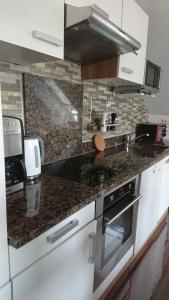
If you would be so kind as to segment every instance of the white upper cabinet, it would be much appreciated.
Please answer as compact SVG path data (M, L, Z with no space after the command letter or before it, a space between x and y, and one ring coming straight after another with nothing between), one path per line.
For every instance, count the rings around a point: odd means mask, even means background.
M121 27L122 11L122 0L66 0L65 3L80 7L81 6L85 6L94 4L98 6L106 12L109 16L109 20L119 27Z
M137 40L141 43L141 49L137 53L138 55L131 53L120 56L119 61L119 72L118 77L130 81L141 84L143 84L144 80L144 74L146 55L147 40L148 28L148 17L139 5L133 0L123 0L123 8L122 25L122 29L127 33Z
M27 6L25 1L19 0L12 1L8 0L4 1L0 0L1 7L0 12L0 54L2 58L2 49L4 49L4 44L2 48L2 41L22 47L28 49L32 50L57 58L63 58L64 42L64 0L56 0L35 0L37 1L30 0ZM9 47L6 47L7 51L9 51L9 55L16 55L14 53L17 49L12 49L10 52ZM18 48L18 50L21 54L26 56L26 50L24 53Z

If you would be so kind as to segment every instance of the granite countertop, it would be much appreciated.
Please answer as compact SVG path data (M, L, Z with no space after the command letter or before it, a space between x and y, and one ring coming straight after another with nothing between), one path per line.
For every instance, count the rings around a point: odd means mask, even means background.
M120 150L112 154L111 149L108 150L109 154L106 158L107 161L120 161L120 163L125 163L126 169L119 175L114 176L110 179L100 184L95 187L91 187L78 183L43 173L37 180L34 185L26 185L25 190L23 190L7 196L7 210L8 236L9 244L15 248L19 248L35 238L60 222L83 207L112 190L122 183L128 180L142 171L169 155L169 149L166 149L160 154L155 157L145 157L139 154L136 150L131 148L128 153L124 150ZM36 204L34 198L36 192Z

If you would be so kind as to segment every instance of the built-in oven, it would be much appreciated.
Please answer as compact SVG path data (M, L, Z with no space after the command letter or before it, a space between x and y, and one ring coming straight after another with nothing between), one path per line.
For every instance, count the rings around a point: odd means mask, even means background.
M111 192L102 199L97 199L96 204L97 233L93 239L94 245L93 256L95 265L94 284L94 292L113 269L115 266L130 249L134 244L135 240L136 222L137 218L138 202L142 195L138 195L138 178L137 176L132 179L119 187L115 190Z

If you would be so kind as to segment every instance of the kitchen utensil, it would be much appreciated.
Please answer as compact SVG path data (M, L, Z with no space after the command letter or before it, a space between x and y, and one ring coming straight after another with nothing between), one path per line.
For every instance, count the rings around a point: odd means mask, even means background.
M115 123L116 115L117 117L116 113L112 113L111 116L111 123L114 124Z
M107 132L106 131L106 125L101 125L100 127L100 131L103 133Z
M101 115L101 125L105 125L106 124L107 114L108 113L104 113L102 114Z
M104 151L105 147L105 142L101 135L97 134L93 136L92 140L94 148L98 151Z
M116 117L117 117L116 113L112 113L111 116L111 123L114 124L115 124ZM112 126L111 125L110 130L114 130L115 131L116 130L116 126L114 126L116 125Z

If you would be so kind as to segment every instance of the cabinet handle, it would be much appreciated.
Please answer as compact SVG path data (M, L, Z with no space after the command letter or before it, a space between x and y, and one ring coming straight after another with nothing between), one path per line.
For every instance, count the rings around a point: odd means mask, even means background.
M39 31L35 30L33 31L32 32L32 37L36 39L43 40L41 41L47 42L56 46L61 47L63 45L62 40L58 39L54 37Z
M52 244L62 237L73 229L77 226L79 225L79 221L76 219L75 219L71 221L60 229L48 236L47 237L47 242L51 244Z
M124 67L122 67L121 70L123 73L132 74L135 72L131 69Z
M91 233L89 236L90 242L90 249L89 260L88 258L89 263L93 264L95 261L95 241L96 235L95 233Z
M169 163L169 159L168 158L165 162L167 165Z

